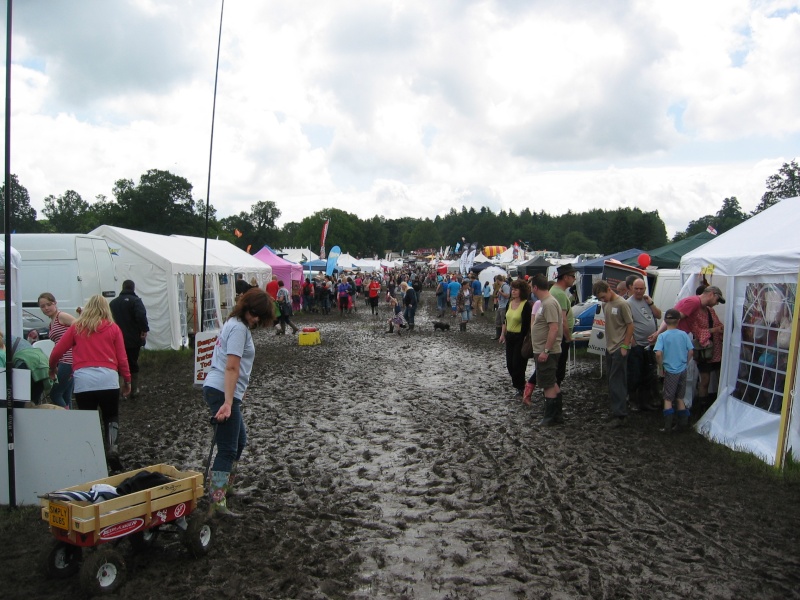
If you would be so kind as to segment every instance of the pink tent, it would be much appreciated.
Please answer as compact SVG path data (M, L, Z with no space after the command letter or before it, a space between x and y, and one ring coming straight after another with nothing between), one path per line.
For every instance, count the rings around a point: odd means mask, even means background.
M298 290L300 284L303 280L303 269L302 265L285 260L274 253L268 246L264 246L260 251L252 256L271 266L273 275L277 277L279 280L283 280L287 288L294 290L295 286L293 286L288 282L293 281L297 282Z

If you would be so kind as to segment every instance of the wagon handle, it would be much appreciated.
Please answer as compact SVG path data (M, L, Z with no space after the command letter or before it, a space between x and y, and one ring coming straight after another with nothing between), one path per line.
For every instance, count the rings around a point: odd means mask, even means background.
M213 416L210 418L210 422L213 426L213 434L210 448L207 463L204 479L204 487L208 488L209 475L211 467L211 459L213 455L217 435L218 427L218 422Z

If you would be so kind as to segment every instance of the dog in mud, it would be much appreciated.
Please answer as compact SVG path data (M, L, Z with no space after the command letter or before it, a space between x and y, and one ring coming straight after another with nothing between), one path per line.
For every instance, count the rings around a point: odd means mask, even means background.
M434 332L438 330L445 331L449 331L450 327L450 324L445 322L439 321L433 321L434 331Z

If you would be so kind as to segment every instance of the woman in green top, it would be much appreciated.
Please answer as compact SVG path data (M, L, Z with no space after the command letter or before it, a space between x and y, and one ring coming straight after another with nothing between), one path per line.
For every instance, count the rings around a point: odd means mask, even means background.
M530 329L531 314L530 287L524 279L517 279L511 283L511 294L500 336L499 343L506 343L506 365L512 380L512 384L515 389L515 396L522 398L525 386L525 375L528 359L522 356L522 345L525 335Z

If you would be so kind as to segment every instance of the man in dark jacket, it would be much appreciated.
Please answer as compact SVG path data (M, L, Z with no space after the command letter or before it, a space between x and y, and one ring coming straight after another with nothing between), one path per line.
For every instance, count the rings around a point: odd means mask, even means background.
M135 283L130 280L124 280L122 290L119 296L110 302L110 307L114 320L122 331L128 361L132 377L132 382L130 398L136 397L139 392L138 382L139 378L139 369L138 360L140 349L144 346L149 329L146 310L142 301L135 293Z

